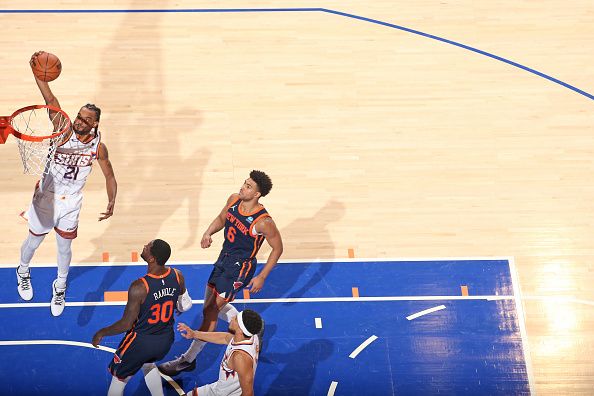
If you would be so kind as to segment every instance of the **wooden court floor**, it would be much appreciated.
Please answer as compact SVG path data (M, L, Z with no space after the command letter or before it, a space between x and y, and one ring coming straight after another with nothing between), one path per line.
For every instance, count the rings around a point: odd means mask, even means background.
M199 249L199 239L230 193L237 191L251 168L268 171L275 186L264 202L283 233L286 259L346 258L350 248L356 257L463 257L514 256L526 315L528 345L535 393L546 395L591 395L594 390L594 245L594 185L590 181L594 170L594 101L587 94L594 93L593 3L589 1L500 2L478 5L473 2L394 2L234 1L46 1L42 7L55 10L116 9L259 8L250 12L50 13L6 13L18 9L38 10L40 2L5 0L0 6L3 29L0 59L0 111L6 116L19 107L42 102L27 63L32 52L42 49L59 55L64 73L51 86L62 105L71 116L86 102L96 103L103 111L101 126L119 184L115 214L108 222L96 222L107 203L103 177L97 168L87 182L78 238L74 244L74 262L98 262L107 251L111 261L126 261L149 240L160 236L174 246L174 260L214 260L221 237L210 250ZM15 265L27 227L18 215L29 204L35 178L24 176L13 139L0 148L0 197L4 203L0 218L0 263ZM401 26L464 44L520 64L584 91L584 94L514 65L437 40L370 21L310 8L324 8ZM35 255L35 263L54 262L55 246L51 235ZM263 11L272 8L305 8L309 10Z

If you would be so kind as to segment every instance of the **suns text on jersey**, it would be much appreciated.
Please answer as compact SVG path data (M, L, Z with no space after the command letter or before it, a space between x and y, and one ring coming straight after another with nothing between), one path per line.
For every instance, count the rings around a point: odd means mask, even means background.
M71 166L90 166L92 161L92 156L87 154L67 153L55 152L55 163L60 165Z

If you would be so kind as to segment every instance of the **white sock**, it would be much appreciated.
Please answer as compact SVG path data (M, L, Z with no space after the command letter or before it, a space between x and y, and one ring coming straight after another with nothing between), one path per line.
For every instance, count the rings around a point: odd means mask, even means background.
M229 303L224 306L221 309L218 315L218 318L230 323L233 318L237 315L239 311L233 306Z
M197 355L199 354L204 347L206 343L206 342L198 340L193 340L189 348L183 355L184 359L189 362L191 362L195 360Z
M218 314L218 318L227 322L228 323L238 314L238 310L230 304L229 303L224 306L221 309ZM211 288L207 286L205 292L204 301L207 301L208 299L212 294L213 293Z
M67 239L62 237L58 234L56 234L57 250L57 268L58 266L56 288L62 289L66 289L66 281L68 274L72 256L71 246L72 242L72 239Z
M127 379L123 381L119 380L115 375L112 379L110 386L108 390L108 396L123 396L124 389L129 379Z
M21 253L19 273L24 274L28 271L29 265L36 250L40 245L44 239L45 235L38 236L34 235L29 232L27 237L23 243L21 247Z
M183 355L184 359L189 362L191 362L195 360L197 356L205 346L206 342L198 340L193 340L189 348ZM218 318L230 322L238 313L237 309L230 304L226 304L226 305L222 307L218 314ZM204 301L207 301L212 294L213 293L211 288L207 286L205 290L205 294Z
M154 363L145 363L142 367L146 384L152 396L164 396L161 380L161 375L160 377L159 371Z

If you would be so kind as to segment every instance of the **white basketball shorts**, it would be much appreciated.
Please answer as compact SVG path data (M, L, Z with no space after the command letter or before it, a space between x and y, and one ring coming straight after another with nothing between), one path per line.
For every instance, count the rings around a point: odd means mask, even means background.
M77 235L78 221L81 208L83 194L67 195L59 195L49 192L42 192L38 189L36 189L30 206L24 217L28 220L29 229L32 233L38 235L48 234L53 227L57 233L64 238L69 239L74 239Z

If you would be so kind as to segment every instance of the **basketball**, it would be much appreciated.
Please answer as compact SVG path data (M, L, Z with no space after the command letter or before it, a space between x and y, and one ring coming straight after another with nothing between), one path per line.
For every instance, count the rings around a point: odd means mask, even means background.
M60 75L62 68L61 62L57 56L51 53L43 52L37 56L35 61L31 63L31 67L34 74L38 79L45 82L49 82L54 80Z

